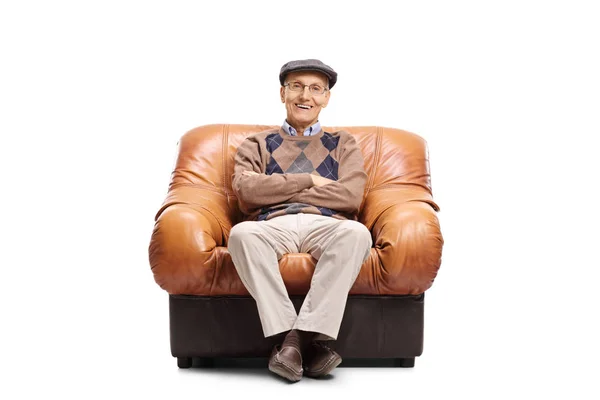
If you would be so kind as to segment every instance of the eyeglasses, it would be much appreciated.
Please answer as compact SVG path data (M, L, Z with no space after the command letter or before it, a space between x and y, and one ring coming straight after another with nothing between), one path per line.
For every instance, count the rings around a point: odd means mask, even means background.
M318 84L305 85L300 82L294 81L295 82L290 82L284 85L288 87L291 91L296 92L303 92L305 87L309 87L309 90L311 94L316 95L322 95L329 88L326 88Z

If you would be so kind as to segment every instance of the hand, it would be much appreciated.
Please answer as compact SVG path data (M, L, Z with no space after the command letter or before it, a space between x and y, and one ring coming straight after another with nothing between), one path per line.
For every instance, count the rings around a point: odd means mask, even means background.
M336 181L320 176L311 174L310 176L311 176L313 183L314 186L323 186Z
M242 174L246 176L260 175L257 172L253 171L243 171Z

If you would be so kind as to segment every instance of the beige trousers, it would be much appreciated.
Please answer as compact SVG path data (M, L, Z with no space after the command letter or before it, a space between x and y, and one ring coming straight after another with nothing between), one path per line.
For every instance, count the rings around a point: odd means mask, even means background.
M246 221L235 225L230 232L228 248L237 271L243 283L256 302L265 338L291 329L318 332L317 340L336 340L346 304L348 293L357 277L362 265L369 255L372 244L371 232L361 223L356 221L335 219L327 216L300 213L281 216L265 221ZM308 253L318 261L312 279L310 288L298 315L287 293L279 268L279 260L287 253Z

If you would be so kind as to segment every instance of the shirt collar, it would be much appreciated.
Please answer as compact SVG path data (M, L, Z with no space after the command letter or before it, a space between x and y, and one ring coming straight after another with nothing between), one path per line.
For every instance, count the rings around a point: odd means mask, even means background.
M304 135L305 136L311 136L315 135L319 133L321 129L321 126L319 121L317 121L317 122L305 130ZM291 126L287 121L288 120L284 120L284 122L282 126L282 129L289 135L294 136L298 136L296 129Z

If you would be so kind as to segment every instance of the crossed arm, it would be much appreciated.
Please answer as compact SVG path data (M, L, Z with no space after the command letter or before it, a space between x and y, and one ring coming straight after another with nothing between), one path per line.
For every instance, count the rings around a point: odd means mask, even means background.
M311 177L313 186L323 186L327 184L335 182L336 181L327 178L316 175L311 174L310 177ZM242 172L244 176L251 176L260 175L259 173L254 171L247 170Z
M286 203L302 203L352 214L357 213L362 200L367 176L365 172L362 154L354 139L350 136L348 140L348 146L340 157L337 181L307 173L292 174L288 173L267 175L262 172L262 165L258 143L251 140L244 141L240 146L236 154L232 187L237 196L241 211L249 215L261 207Z

